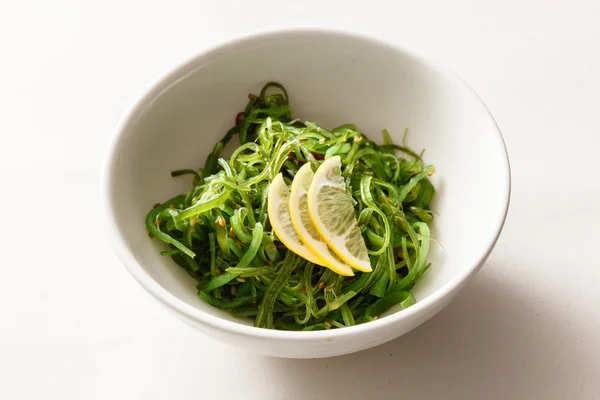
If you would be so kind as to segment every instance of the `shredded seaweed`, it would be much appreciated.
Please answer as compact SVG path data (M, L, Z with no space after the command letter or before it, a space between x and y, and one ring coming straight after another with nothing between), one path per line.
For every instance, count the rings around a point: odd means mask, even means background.
M406 146L394 144L388 131L383 130L383 144L379 145L369 139L354 126L348 124L329 130L309 121L303 122L292 118L287 90L278 83L270 82L256 95L250 94L247 108L235 118L235 124L215 146L201 169L184 169L172 172L173 177L191 174L193 181L189 191L154 207L146 216L146 226L151 237L157 237L169 247L160 253L171 258L198 281L198 296L213 306L231 311L236 318L253 318L256 327L303 331L341 328L371 321L395 306L406 308L416 303L410 289L431 265L427 262L430 240L430 225L434 214L429 207L436 191L428 178L435 172L434 166L424 164L422 157ZM341 276L324 267L310 263L285 248L270 227L266 207L268 187L272 179L280 172L289 184L302 164L311 163L316 168L327 158L338 155L343 161L343 174L348 191L355 201L355 214L369 252L373 273L357 272L354 277ZM240 144L229 158L222 157L223 147L235 136L239 137Z

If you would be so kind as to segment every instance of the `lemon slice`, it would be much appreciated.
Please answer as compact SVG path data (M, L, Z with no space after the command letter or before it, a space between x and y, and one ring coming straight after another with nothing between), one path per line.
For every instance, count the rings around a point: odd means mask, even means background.
M327 245L320 237L311 220L308 210L308 203L307 199L308 189L314 175L309 162L301 167L292 181L289 209L292 224L297 234L306 246L320 261L318 264L323 265L340 275L353 276L354 274L350 266L343 262Z
M341 173L341 160L339 156L334 156L324 161L319 167L315 173L308 192L308 210L312 222L320 236L335 253L345 262L356 269L367 273L372 271L366 245L363 238L354 213L353 201L351 195L346 192L346 185Z
M296 254L310 262L321 265L319 260L304 244L297 235L290 218L289 205L289 200L290 194L288 188L283 179L281 173L274 178L269 189L268 196L268 205L267 210L270 223L278 238L287 248Z

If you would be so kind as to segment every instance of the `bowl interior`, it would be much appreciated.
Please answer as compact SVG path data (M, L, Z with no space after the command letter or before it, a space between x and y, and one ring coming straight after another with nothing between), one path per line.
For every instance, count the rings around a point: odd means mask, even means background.
M273 80L282 83L288 90L294 117L332 127L345 123L354 123L371 138L379 138L382 128L388 129L397 143L401 142L404 129L409 128L408 145L416 150L425 149L424 160L438 167L433 182L437 190L434 208L438 213L433 228L433 236L442 245L432 244L430 260L433 266L415 287L415 296L421 301L453 280L466 278L477 268L496 238L503 221L508 198L509 180L506 153L496 125L483 104L468 87L446 70L374 41L331 33L305 32L256 37L232 43L195 58L164 79L146 96L125 121L108 162L108 185L109 205L126 251L137 263L129 268L140 268L152 279L180 300L207 313L238 323L245 323L201 301L197 296L194 281L169 258L158 255L163 246L157 241L149 239L144 226L144 217L154 204L186 191L191 183L189 177L171 178L170 170L200 167L215 144L233 124L236 114L245 107L248 92L257 93L265 82Z

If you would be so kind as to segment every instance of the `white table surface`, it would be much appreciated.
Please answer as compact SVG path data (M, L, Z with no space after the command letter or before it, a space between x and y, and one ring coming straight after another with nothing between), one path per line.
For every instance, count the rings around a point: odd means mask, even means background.
M3 2L0 6L0 180L2 187L0 310L0 399L7 399L427 399L600 399L600 184L598 160L600 141L600 1L543 1L322 1L108 1L74 1ZM503 132L509 150L513 171L512 203L504 232L486 266L450 306L430 321L400 339L377 348L349 356L318 360L275 359L250 354L205 338L173 318L136 284L119 262L105 239L99 192L100 168L106 144L123 112L159 76L188 57L217 42L260 29L290 26L321 26L346 28L395 41L441 60L471 84L489 106Z

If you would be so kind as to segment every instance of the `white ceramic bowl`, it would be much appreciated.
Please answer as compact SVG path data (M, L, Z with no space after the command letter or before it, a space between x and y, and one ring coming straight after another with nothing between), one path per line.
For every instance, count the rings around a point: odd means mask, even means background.
M508 207L510 192L509 162L501 134L492 117L480 99L466 84L445 68L394 46L375 40L343 33L317 30L292 30L250 36L216 47L193 58L166 75L143 96L126 115L109 148L105 166L104 195L110 233L118 254L132 275L144 288L182 320L215 339L255 352L273 356L307 358L340 355L373 347L403 335L439 312L480 268L491 251L501 231ZM438 191L433 207L439 212L433 227L433 235L444 247L433 245L431 257L432 267L413 289L418 303L406 310L395 312L367 324L328 331L294 332L259 329L203 302L197 295L194 281L168 257L159 256L160 242L149 239L144 226L144 216L154 204L187 190L190 179L170 177L170 170L200 167L214 144L233 124L235 115L245 107L248 92L258 93L264 83L272 80L282 83L289 92L294 116L331 127L344 123L353 123L372 138L380 137L380 129L387 128L398 143L406 127L410 130L408 143L414 149L426 149L425 160L438 168L433 180Z

